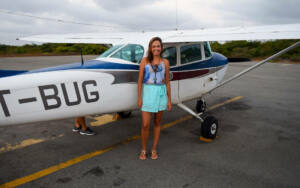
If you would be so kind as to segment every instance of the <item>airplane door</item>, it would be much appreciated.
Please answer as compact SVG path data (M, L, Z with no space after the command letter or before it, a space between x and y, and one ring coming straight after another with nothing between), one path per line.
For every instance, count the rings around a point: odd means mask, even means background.
M193 43L191 44L185 44L180 46L180 61L181 65L179 67L179 91L178 93L180 101L183 101L195 98L200 96L211 88L215 87L216 81L216 76L215 67L211 58L206 58L204 50L203 43Z
M171 95L172 101L173 103L177 103L179 101L178 88L179 82L177 78L176 77L176 67L178 60L177 50L176 46L167 46L169 47L165 47L162 54L162 57L169 60L170 66L170 79Z
M204 61L209 70L209 72L206 77L205 75L203 78L204 78L204 91L208 91L215 87L217 85L218 79L217 70L216 65L212 58L212 55L209 43L208 42L204 42L203 44L202 42L202 53L204 56Z

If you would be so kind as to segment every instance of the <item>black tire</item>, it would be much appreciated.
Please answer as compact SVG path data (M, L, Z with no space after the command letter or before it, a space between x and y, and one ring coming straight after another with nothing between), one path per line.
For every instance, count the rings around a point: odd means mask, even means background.
M130 116L132 112L130 111L126 111L124 112L118 112L118 115L122 118L126 118L130 117Z
M196 106L196 110L198 113L205 112L206 108L206 102L203 100L198 100Z
M218 131L218 121L215 117L211 116L209 116L205 118L203 123L202 124L201 129L201 133L204 138L213 139L215 139Z

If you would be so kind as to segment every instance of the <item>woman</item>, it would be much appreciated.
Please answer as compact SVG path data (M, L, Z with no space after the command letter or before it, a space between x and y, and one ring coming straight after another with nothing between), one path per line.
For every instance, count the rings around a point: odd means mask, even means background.
M149 133L149 129L152 113L154 114L154 135L153 146L151 152L151 159L157 159L158 157L156 148L159 140L160 132L161 127L160 126L163 111L167 109L167 110L171 110L171 98L169 76L169 60L161 58L163 46L162 41L159 37L153 37L149 43L147 57L143 58L140 65L138 83L138 105L142 112L142 128L141 132L142 150L139 157L142 161L146 159L146 147ZM142 93L142 84L143 86L143 96Z

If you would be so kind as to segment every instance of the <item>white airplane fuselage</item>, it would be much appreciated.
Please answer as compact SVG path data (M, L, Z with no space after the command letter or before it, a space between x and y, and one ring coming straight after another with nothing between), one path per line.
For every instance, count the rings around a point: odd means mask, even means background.
M81 63L76 63L36 70L28 71L13 75L8 71L6 76L4 70L2 73L2 78L0 78L0 125L8 125L34 122L58 119L88 115L93 114L101 114L115 112L129 111L138 109L137 104L137 84L139 64L115 58L108 57L106 58L99 58ZM226 58L220 54L216 53L212 53L210 57L181 65L180 63L170 68L171 76L170 76L172 103L174 104L200 97L221 82L226 72L228 64ZM146 49L143 55L146 56Z

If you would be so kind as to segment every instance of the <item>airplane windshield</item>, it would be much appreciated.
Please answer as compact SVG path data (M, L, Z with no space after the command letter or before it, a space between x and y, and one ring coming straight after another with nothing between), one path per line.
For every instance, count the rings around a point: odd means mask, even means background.
M142 46L138 44L129 44L120 49L109 57L116 58L132 62L136 63L140 63L141 59L142 59L144 54L144 50L143 46Z
M114 46L113 46L101 54L99 57L107 57L111 54L117 50L122 46L124 45L116 45Z

